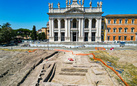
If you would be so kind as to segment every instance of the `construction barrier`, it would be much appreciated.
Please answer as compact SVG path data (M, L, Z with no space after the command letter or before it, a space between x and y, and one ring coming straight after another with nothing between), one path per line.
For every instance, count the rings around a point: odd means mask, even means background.
M129 86L122 78L118 73L118 72L111 67L106 64L106 63L101 60L103 59L95 58L95 55L93 53L85 54L81 53L77 54L74 54L73 51L64 50L54 49L56 51L71 52L73 56L74 55L83 55L81 56L89 55L93 55L93 59L99 61L103 64L114 72L122 81L126 86Z
M96 50L107 50L103 47L95 47Z
M28 51L29 53L34 52L38 49L34 49L33 51Z

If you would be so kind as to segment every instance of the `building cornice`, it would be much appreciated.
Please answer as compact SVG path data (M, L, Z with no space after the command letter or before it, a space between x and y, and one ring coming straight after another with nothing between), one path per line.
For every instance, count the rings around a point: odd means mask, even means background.
M88 12L84 13L46 13L49 15L64 15L62 14L66 15L71 14L77 15L75 14L103 14L105 12L92 12L86 13Z

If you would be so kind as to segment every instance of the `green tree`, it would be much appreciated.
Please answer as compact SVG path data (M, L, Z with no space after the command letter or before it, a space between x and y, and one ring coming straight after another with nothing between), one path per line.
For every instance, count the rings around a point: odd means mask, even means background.
M44 32L40 33L38 35L38 40L45 40L46 38L46 36Z
M14 33L14 32L10 26L10 24L8 23L5 24L4 23L2 27L1 25L0 32L0 43L9 43L13 38L15 34Z
M20 28L16 30L15 31L17 36L20 36L25 37L30 36L30 35L32 31L28 29Z
M36 27L34 25L33 28L31 36L32 40L37 40L37 38Z
M42 34L42 40L45 40L46 38L46 36L44 32Z

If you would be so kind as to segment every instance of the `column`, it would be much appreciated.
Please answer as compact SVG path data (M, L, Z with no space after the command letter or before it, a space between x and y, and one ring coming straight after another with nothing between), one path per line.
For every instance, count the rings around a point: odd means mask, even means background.
M68 34L67 41L70 42L70 36L71 24L70 19L68 19Z
M68 36L68 24L67 26L68 21L66 17L65 22L65 38L69 37Z
M52 37L54 37L54 19L52 19Z
M99 33L98 31L99 34L98 41L101 42L101 30L102 18L99 18L99 23L98 21L99 24L99 28L98 26L99 30L98 29Z
M61 27L61 22L60 24L61 19L58 19L58 40L60 43L61 39L61 33L60 31Z
M101 42L101 22L102 18L97 18L96 27L96 42Z
M66 17L65 22L65 41L67 41L68 37L68 19Z
M80 33L81 33L80 37L79 42L83 42L84 40L84 18L82 18L81 23L81 29L80 27L81 31Z
M96 19L96 36L95 41L98 42L99 32L98 33L99 30L98 25L99 27L98 23L99 19L97 17Z
M52 35L52 25L51 27L52 23L50 17L49 19L49 37L53 36Z
M78 21L79 19L79 28L78 26L79 30L79 38L80 40L81 32L81 28L80 30L81 26L81 19L79 17Z
M49 20L51 21L49 22L50 24L50 40L48 41L53 42L54 42L54 19L53 18Z
M89 31L88 38L88 42L91 42L91 33L92 23L92 19L93 18L89 19Z

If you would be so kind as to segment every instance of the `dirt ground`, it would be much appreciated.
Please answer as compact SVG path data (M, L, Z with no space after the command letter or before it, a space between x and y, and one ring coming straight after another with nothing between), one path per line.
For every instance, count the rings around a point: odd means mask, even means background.
M118 82L122 82L116 75L115 73L99 63L92 59L92 56L78 56L72 55L72 53L67 53L61 52L53 56L49 59L48 60L44 60L45 58L52 55L56 51L38 50L34 52L29 53L28 50L20 50L0 49L0 86L17 86L19 82L22 82L22 79L24 83L20 85L23 86L32 86L34 85L30 85L35 81L37 81L37 76L38 78L40 73L43 66L43 64L49 64L55 62L56 64L56 71L55 75L53 79L49 84L50 86L58 86L56 85L51 85L50 84L54 84L54 83L62 85L76 85L95 86L95 85L98 81L100 86L102 85L105 86L124 86L122 83L122 85ZM106 63L110 62L112 67L116 70L119 70L123 72L118 74L131 86L136 86L137 84L137 51L135 50L116 50L112 51L108 50L109 51L90 51L95 54L96 58L100 58ZM85 52L81 51L80 51L75 51L74 53L90 53L86 51ZM75 61L72 62L68 61L69 58L71 58ZM26 74L29 74L29 77L26 78ZM47 86L45 82L43 86ZM34 70L31 72L30 74L30 70ZM25 78L27 79L25 80L23 79ZM41 63L41 65L38 64ZM35 70L32 69L36 68L35 69ZM42 63L40 62L43 61Z
M119 72L119 73L126 82L131 86L137 86L137 50L115 50L111 51L110 50L106 51L93 51L91 52L95 54L96 58L100 58L106 63L112 67L118 72ZM108 69L108 70L112 75L113 77L114 73L113 71L112 73L112 71ZM121 81L119 78L115 76L115 78L119 81Z
M0 49L0 86L17 86L18 83L21 82L21 81L24 77L30 70L31 68L35 66L43 59L49 55L53 54L55 51L38 50L34 51L36 52L29 53L28 50L22 50L24 51L16 50L7 50L9 49L5 50L7 49L4 50Z

